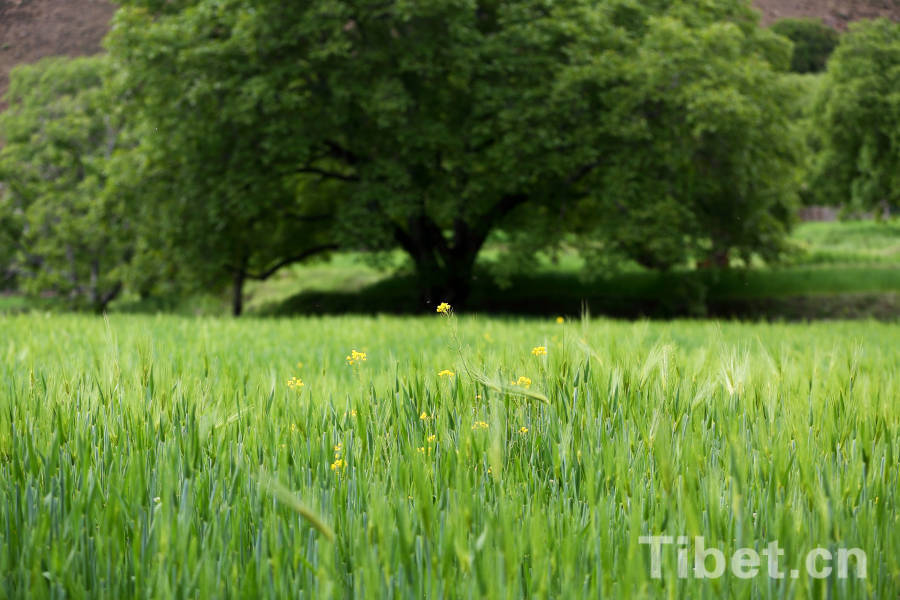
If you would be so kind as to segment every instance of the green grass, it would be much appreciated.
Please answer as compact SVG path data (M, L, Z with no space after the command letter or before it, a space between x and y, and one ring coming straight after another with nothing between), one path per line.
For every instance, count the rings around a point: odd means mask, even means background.
M768 270L693 271L668 273L630 272L587 280L575 273L545 271L510 277L507 286L498 285L488 273L479 273L466 307L482 313L530 315L578 315L585 305L594 313L623 318L693 316L735 316L797 319L834 318L833 304L844 317L872 317L894 321L900 313L897 297L900 292L900 268L875 266L861 267L820 267L799 266ZM361 314L416 314L432 308L421 305L414 276L378 276L373 275L372 284L359 289L339 290L306 290L285 298L269 298L271 303L255 303L251 311L264 315L328 314L356 313Z
M900 292L900 221L876 222L800 223L790 240L793 248L782 264L737 268L724 272L699 270L662 274L623 264L621 272L605 275L594 272L573 252L561 252L555 261L540 253L533 269L526 273L511 274L498 284L491 271L501 255L495 245L483 250L469 307L481 311L520 314L578 314L585 302L595 313L621 317L695 315L767 315L773 318L825 318L833 315L890 317L900 314L895 296ZM280 273L274 280L249 286L248 310L257 314L410 313L422 312L410 263L399 251L385 260L386 268L375 268L360 254L337 254L329 262L295 266Z
M800 224L791 236L791 250L780 264L766 265L756 259L750 268L737 267L723 273L711 270L684 270L666 274L647 271L635 265L624 264L614 273L597 272L572 250L562 250L553 257L542 251L527 271L510 272L498 279L502 254L499 243L490 244L481 252L469 308L484 313L529 315L579 314L585 304L593 313L623 318L701 316L782 319L869 318L893 320L900 316L900 220L886 222L860 221ZM323 259L283 269L268 281L247 283L245 303L247 313L258 315L420 313L431 308L422 306L411 263L402 252L396 251L375 257L360 253L335 253ZM111 311L122 313L170 313L188 316L228 315L230 302L227 292L220 295L201 294L185 298L158 298L142 301L126 296L112 304ZM47 302L13 296L0 296L0 312L46 309Z
M796 228L792 235L797 251L789 260L796 264L814 265L853 264L865 265L880 264L900 268L900 220L895 219L887 222L865 221L803 223Z
M10 295L0 294L0 312L23 310L29 306L29 302L23 297L16 295Z
M108 319L30 314L0 317L0 597L423 597L896 598L900 587L900 376L900 325L863 322L810 325L575 321L425 317L332 318L223 320L118 315ZM802 568L805 553L814 547L862 547L868 556L867 579L768 578L699 580L677 578L674 551L664 554L662 580L650 578L648 549L637 538L649 535L701 535L728 553L777 540L786 553L781 568ZM344 358L354 349L367 352L367 361L350 367ZM522 375L534 382L528 390L508 385ZM285 385L295 375L306 383L299 392ZM545 358L530 353L539 344L548 347Z

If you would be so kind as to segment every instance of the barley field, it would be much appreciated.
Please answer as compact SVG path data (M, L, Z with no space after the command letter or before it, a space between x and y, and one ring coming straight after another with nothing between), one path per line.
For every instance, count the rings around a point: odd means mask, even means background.
M870 322L775 324L481 318L453 313L423 317L345 317L238 320L152 316L0 315L0 598L414 597L513 598L898 598L900 580L900 325ZM780 542L783 571L802 570L809 549L860 548L866 555L864 578L850 560L850 577L770 576L765 565L752 578L680 576L675 546L662 549L661 576L653 576L651 551L642 536L700 537L729 556L736 549Z

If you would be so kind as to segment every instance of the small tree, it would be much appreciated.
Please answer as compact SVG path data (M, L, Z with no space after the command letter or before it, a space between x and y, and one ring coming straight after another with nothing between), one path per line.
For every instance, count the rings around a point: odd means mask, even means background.
M133 223L115 198L106 194L106 160L115 149L119 138L118 126L112 117L102 83L108 66L104 58L51 59L13 69L7 100L10 106L0 117L4 145L0 153L0 228L10 251L9 263L22 289L30 293L50 294L75 306L101 311L122 291L122 272L133 253Z
M713 266L726 266L734 254L748 259L752 253L775 257L791 222L796 202L796 171L801 147L792 136L788 110L793 94L780 72L786 67L789 46L765 31L726 21L691 27L684 20L669 16L650 19L640 48L629 64L627 84L619 97L633 127L622 132L618 151L606 158L607 168L597 170L583 180L587 197L576 217L587 236L606 240L609 248L649 268L666 269L695 260ZM624 116L612 115L606 118L625 120Z
M791 19L781 19L771 26L772 31L791 40L794 44L791 62L791 70L796 73L817 73L825 70L829 58L839 43L840 37L838 32L817 19Z
M823 144L814 185L835 204L841 204L860 210L873 210L879 213L900 206L900 72L900 24L881 19L875 21L852 24L829 62L827 75L822 85L815 113L817 134Z

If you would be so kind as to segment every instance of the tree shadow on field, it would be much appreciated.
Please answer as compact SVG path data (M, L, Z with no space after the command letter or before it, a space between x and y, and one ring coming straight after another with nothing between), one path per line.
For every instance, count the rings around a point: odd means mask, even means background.
M475 277L470 298L461 309L470 312L504 315L539 316L579 316L585 308L593 315L627 319L722 318L765 320L797 320L847 318L872 318L894 321L900 313L900 294L893 292L863 293L809 293L797 288L781 294L765 285L765 281L749 271L730 270L726 271L694 271L661 273L637 272L586 281L574 274L550 273L515 276L502 288L488 274L480 273ZM267 305L255 311L262 316L353 314L421 314L433 312L435 308L420 301L415 279L410 276L396 276L353 292L303 292L280 302Z

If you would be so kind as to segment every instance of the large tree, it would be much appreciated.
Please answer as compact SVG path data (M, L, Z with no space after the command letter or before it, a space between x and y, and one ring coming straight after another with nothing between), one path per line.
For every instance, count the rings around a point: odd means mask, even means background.
M900 91L900 25L886 20L853 23L830 60L815 112L816 134L823 147L819 161L818 176L814 185L821 195L835 204L843 204L859 210L874 210L879 213L900 206Z
M741 174L740 199L729 204L752 203L774 190L767 179L755 187L738 167L716 171L715 155L704 162L697 155L727 151L727 160L751 160L747 171L772 166L752 129L765 119L755 113L729 125L728 97L716 91L735 71L714 58L720 47L749 56L740 65L754 71L729 89L744 110L757 96L740 97L754 83L771 92L775 75L768 62L779 40L757 26L756 14L738 0L695 3L667 0L639 3L626 0L475 0L283 2L274 0L202 0L170 2L130 0L118 14L108 42L132 113L141 124L143 153L170 191L161 207L186 206L176 217L209 257L223 251L236 234L251 232L244 224L257 218L264 228L287 205L302 218L314 218L320 211L304 209L309 203L327 209L338 225L328 236L346 246L376 249L400 247L412 257L426 302L465 300L476 258L492 230L514 227L542 245L572 226L576 207L599 190L606 199L625 178L676 177L676 193L648 185L618 199L632 219L639 213L659 214L686 194L680 167L689 162L698 185L707 186L709 202L721 202L728 179ZM664 81L660 72L650 87L637 74L663 69L657 58L669 48L644 56L644 44L664 44L666 26L687 40L669 45L689 62L690 86ZM696 205L684 202L675 212L690 214L656 233L677 242L688 226L691 233L723 222L692 214ZM686 133L704 138L682 148L684 110L704 104L715 113ZM595 202L590 219L615 225L623 216ZM721 21L732 24L717 36L737 35L739 42L710 41L706 28ZM717 244L738 245L753 236L715 232ZM664 132L671 145L647 151L649 136ZM296 233L293 240L301 255L308 238ZM754 219L738 226L748 230L766 219ZM585 186L588 178L605 190ZM666 97L670 84L678 98ZM633 161L623 166L623 150Z

